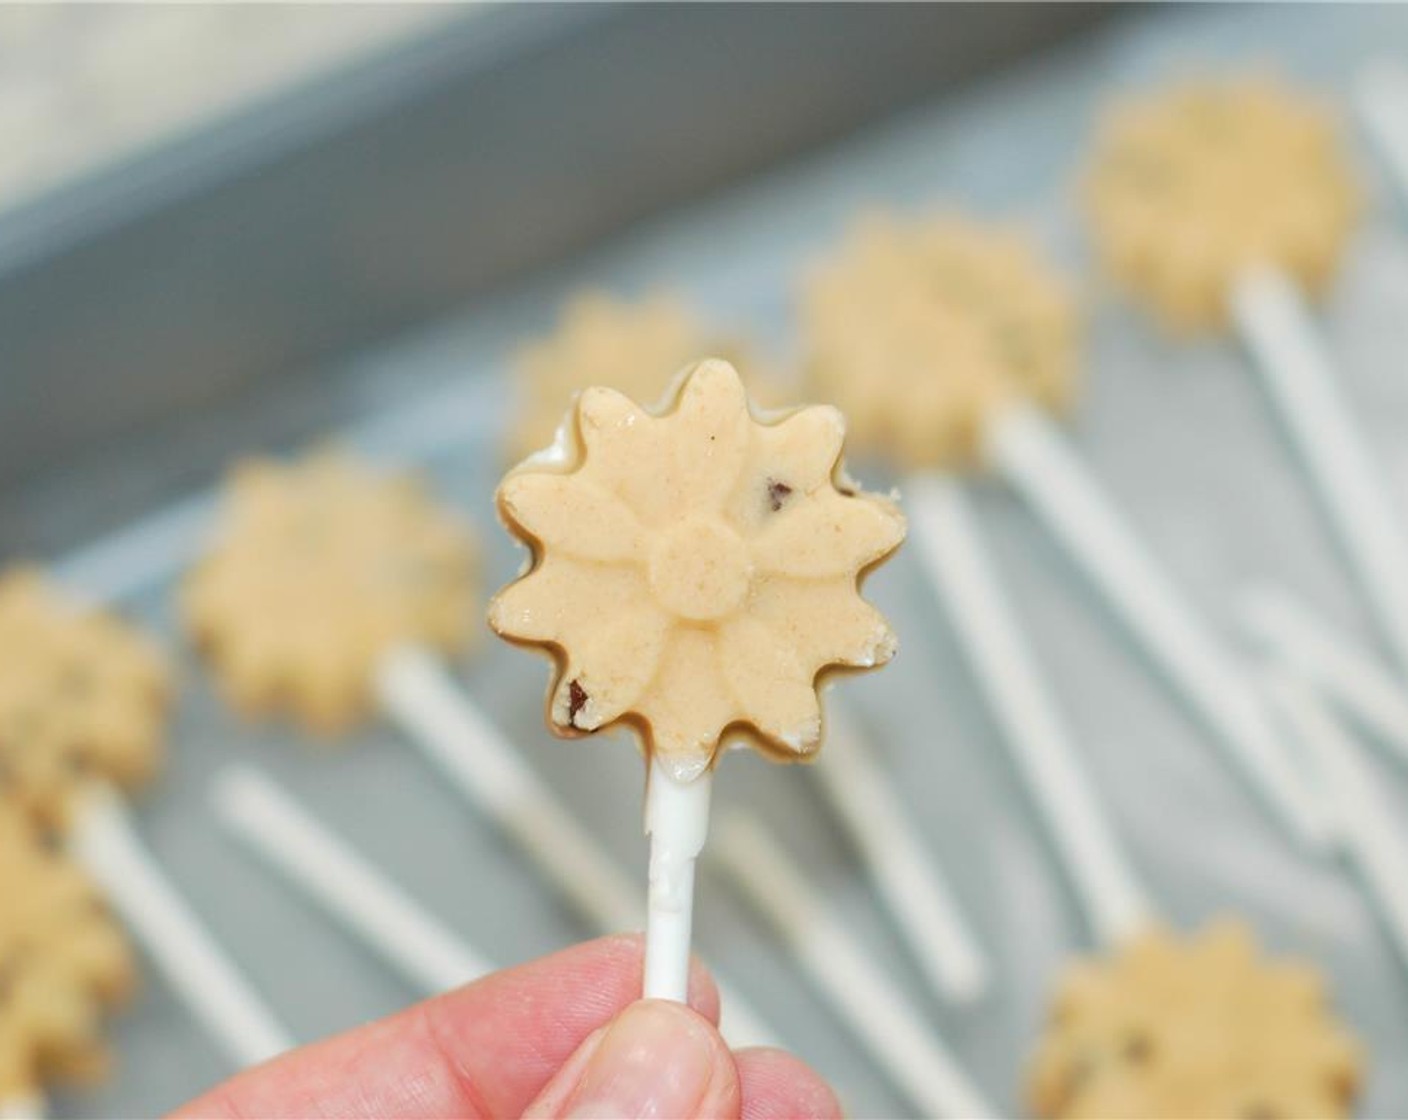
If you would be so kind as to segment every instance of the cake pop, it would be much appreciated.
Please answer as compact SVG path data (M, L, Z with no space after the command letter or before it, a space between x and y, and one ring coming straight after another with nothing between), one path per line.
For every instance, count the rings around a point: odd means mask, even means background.
M43 1087L54 1080L91 1077L105 1070L109 1060L101 1035L102 1020L133 988L137 974L128 944L107 911L95 884L59 850L45 842L28 811L7 797L0 802L0 971L0 1113L32 1116L42 1111Z
M196 1015L240 1064L257 1061L288 1047L287 1037L265 1006L168 881L141 844L124 805L121 786L131 787L151 776L162 754L169 682L164 661L142 635L120 619L65 593L37 571L22 568L0 576L0 658L11 667L0 687L0 714L8 731L0 740L7 799L36 827L48 833L101 888L106 899Z
M949 485L948 472L965 467L987 467L1016 487L1216 734L1237 764L1298 837L1324 844L1324 814L1294 772L1236 658L1176 588L1054 426L1047 408L1069 402L1079 365L1074 305L1058 278L1031 252L1015 246L1011 231L945 218L875 221L861 227L845 247L808 277L801 302L810 376L839 400L864 402L871 417L859 429L872 438L858 450L887 455L913 471L903 488L927 508L922 522L938 521L946 511L928 498Z
M637 733L650 764L646 816L652 846L644 990L647 997L685 999L695 860L705 841L711 768L722 746L748 742L776 759L803 760L816 752L823 738L818 683L831 670L884 665L896 650L889 623L857 592L860 578L899 546L905 522L893 502L858 491L840 464L844 422L834 409L808 406L770 423L755 418L735 369L712 359L689 369L668 412L656 415L612 389L590 388L579 396L556 455L535 456L510 472L498 490L499 509L509 530L530 550L529 568L490 603L490 624L502 637L543 650L555 663L547 720L555 733L574 738L625 723Z
M1327 1008L1320 979L1308 965L1262 958L1246 928L1224 921L1187 940L1154 930L1125 945L1113 957L1074 966L1061 982L1047 1031L1030 1070L1029 1097L1035 1115L1052 1120L1115 1120L1135 1116L1169 1120L1261 1120L1274 1117L1307 1120L1347 1116L1360 1079L1360 1050Z
M943 998L975 999L986 986L986 962L941 873L923 844L919 828L856 727L848 722L843 734L832 734L833 745L815 774L931 985ZM519 382L527 385L535 406L527 411L515 435L524 454L543 447L561 422L564 408L574 394L591 385L609 385L630 398L654 403L668 387L672 375L700 354L721 350L680 303L660 296L631 305L601 295L585 295L571 303L557 332L524 350L519 363ZM775 379L755 379L746 385L755 401L760 384L766 393L778 388ZM865 415L865 393L843 403ZM734 343L721 347L724 354L742 349ZM833 723L843 717L833 708Z
M1359 190L1332 116L1308 98L1271 79L1196 82L1132 100L1111 114L1097 140L1089 177L1090 225L1095 242L1116 279L1167 323L1188 329L1231 324L1250 351L1375 613L1400 669L1408 671L1408 536L1337 382L1336 372L1305 304L1322 293L1336 271L1359 211Z
M0 786L49 828L60 824L75 788L94 777L133 791L152 777L161 763L163 731L170 695L170 671L153 645L113 616L69 600L35 569L19 568L0 576Z

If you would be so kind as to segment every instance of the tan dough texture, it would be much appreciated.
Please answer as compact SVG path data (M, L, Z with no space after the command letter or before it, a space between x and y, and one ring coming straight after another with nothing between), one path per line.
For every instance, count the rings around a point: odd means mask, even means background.
M0 795L11 797L49 826L61 820L73 791L89 778L98 777L131 790L151 777L161 761L170 687L168 668L152 644L113 615L72 602L33 569L13 569L0 577Z
M434 503L415 476L378 472L341 453L325 452L291 463L252 461L233 471L214 548L189 576L182 594L183 621L210 662L231 702L249 715L289 712L317 731L344 730L370 710L372 678L378 658L397 643L415 643L445 652L458 651L471 638L477 571L476 551L467 527Z
M1247 928L1226 919L1188 940L1155 930L1131 942L1110 959L1077 963L1063 977L1045 1038L1036 1055L1029 1082L1031 1106L1038 1116L1060 1120L1321 1120L1347 1116L1362 1074L1359 1047L1328 1010L1320 976L1307 964L1261 957Z
M858 226L840 252L806 278L801 307L807 347L807 372L818 394L845 411L852 445L866 452L890 456L909 466L969 467L979 464L981 428L992 411L1011 398L1025 398L1058 412L1070 406L1076 386L1079 333L1074 303L1067 289L1015 231L946 217L915 220L873 218Z
M14 802L0 801L0 1104L34 1094L46 1081L97 1076L106 1069L107 1057L100 1033L102 1016L128 993L135 981L135 970L128 944L103 905L94 885L77 867L41 841L31 818Z
M612 389L588 388L575 405L573 462L554 465L532 459L509 474L498 491L499 508L510 530L532 548L535 562L529 572L497 594L490 607L490 624L504 638L552 650L560 668L549 697L550 724L562 735L586 734L623 719L636 725L651 750L684 778L707 768L723 738L735 731L784 758L814 753L822 732L816 680L828 667L875 667L893 656L896 641L886 620L859 595L859 578L899 546L906 526L893 502L851 488L840 466L845 421L830 407L806 407L773 424L755 420L739 377L726 362L710 360L696 366L682 383L671 411L655 416Z
M1332 275L1359 210L1359 190L1334 121L1320 106L1268 79L1187 84L1120 107L1109 116L1098 136L1088 183L1089 213L1097 249L1107 271L1172 329L1189 332L1225 324L1230 291L1239 275L1250 266L1266 265L1284 271L1313 294L1321 292Z
M633 303L599 292L586 292L570 300L555 331L522 347L514 363L519 404L516 422L510 432L510 453L516 461L550 445L576 393L591 386L610 386L634 400L653 406L667 393L677 372L707 356L725 357L741 367L750 381L750 391L773 404L782 390L775 375L754 380L759 365L738 341L710 332L680 299L660 294Z

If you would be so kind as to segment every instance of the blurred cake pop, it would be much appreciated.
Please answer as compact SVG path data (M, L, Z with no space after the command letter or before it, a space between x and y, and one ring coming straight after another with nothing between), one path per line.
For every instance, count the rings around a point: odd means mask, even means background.
M1304 964L1262 958L1246 928L1234 922L1219 922L1190 940L1154 930L1127 944L1111 958L1077 964L1063 978L1051 1020L1031 1068L1028 1094L1035 1114L1051 1120L1123 1120L1132 1116L1164 1120L1315 1120L1347 1116L1361 1077L1359 1047L1328 1010L1319 974Z
M953 471L981 467L999 475L1019 492L1215 733L1239 767L1297 835L1314 844L1325 841L1323 813L1298 778L1241 666L1170 579L1081 459L1069 448L1049 413L1072 402L1081 364L1075 307L1061 284L1010 229L948 218L880 221L863 228L828 263L809 277L802 294L802 317L808 344L807 371L822 393L857 413L864 446L912 471L902 486L915 502L917 525L942 525L952 519L940 498L951 491Z
M569 300L554 332L523 345L515 359L516 387L520 395L516 421L510 431L510 452L515 462L551 444L568 404L576 393L593 386L611 386L631 398L654 405L670 390L672 376L704 355L723 356L741 365L746 375L758 366L741 341L709 330L680 298L658 294L633 302L590 290Z
M190 575L181 595L185 623L235 705L252 716L287 709L309 726L326 732L344 729L371 711L374 666L390 646L409 642L447 653L459 651L471 638L477 577L475 548L466 528L434 503L412 475L379 473L345 455L331 451L288 464L257 460L236 470L230 483L222 529L213 549Z
M28 813L10 800L0 800L0 1106L41 1101L43 1085L59 1080L91 1078L103 1072L109 1059L100 1033L103 1016L127 995L136 982L135 966L128 944L106 909L94 883L56 848L45 842Z
M1097 143L1090 180L1092 234L1116 278L1174 327L1232 326L1255 359L1271 401L1319 493L1322 505L1402 671L1408 671L1408 537L1398 505L1355 418L1338 372L1307 308L1306 295L1318 296L1335 271L1358 213L1358 189L1333 118L1309 99L1265 78L1193 84L1132 102L1113 116Z
M859 225L838 254L808 277L801 311L809 348L808 372L820 393L844 410L856 449L887 454L910 466L967 467L982 459L983 432L989 415L1012 398L1030 401L1045 409L1063 413L1073 401L1079 371L1078 326L1074 303L1067 289L1016 231L978 225L952 216L910 222L875 217Z
M34 569L13 569L0 577L0 789L49 826L58 824L76 787L95 777L131 790L150 778L160 764L170 687L169 669L152 644L117 618L68 598Z
M528 462L508 475L498 492L500 509L510 529L533 551L533 568L494 599L489 622L503 637L551 650L560 664L549 707L552 728L565 736L597 731L621 719L637 725L649 751L685 780L708 768L721 742L741 730L774 755L797 757L814 753L822 735L816 680L826 668L882 665L895 652L894 636L884 618L857 593L857 578L899 546L905 521L890 501L858 492L839 466L844 422L834 409L808 407L772 425L754 419L737 373L722 361L706 361L690 371L672 411L656 417L614 389L588 389L575 410L571 466Z
M859 594L861 579L900 545L905 521L891 501L857 491L841 465L844 419L832 408L807 406L770 423L756 419L736 370L724 361L706 360L686 371L666 412L653 414L613 389L589 388L577 398L554 457L535 456L508 474L498 492L500 515L531 555L527 571L491 601L490 624L504 638L541 649L556 663L547 720L558 735L577 736L625 723L638 732L650 764L645 822L651 841L644 992L647 998L686 999L695 864L707 836L712 765L722 745L748 741L780 759L809 758L821 744L822 726L817 689L828 670L878 667L896 651L890 625Z
M1332 116L1309 99L1266 77L1188 83L1119 107L1110 114L1098 138L1088 183L1090 216L1099 254L1110 273L1172 328L1187 330L1224 326L1233 289L1249 266L1270 267L1288 276L1310 293L1320 293L1334 272L1359 212L1360 193Z

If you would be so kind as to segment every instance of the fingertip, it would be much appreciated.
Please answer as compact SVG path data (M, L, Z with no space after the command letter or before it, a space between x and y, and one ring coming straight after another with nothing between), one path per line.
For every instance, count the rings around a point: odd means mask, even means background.
M840 1101L828 1083L805 1062L786 1051L769 1048L751 1048L736 1052L735 1059L742 1092L742 1120L842 1120L843 1110Z

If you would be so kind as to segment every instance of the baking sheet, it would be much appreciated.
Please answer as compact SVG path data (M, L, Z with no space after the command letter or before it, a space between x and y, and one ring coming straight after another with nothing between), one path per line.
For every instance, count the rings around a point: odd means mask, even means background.
M625 237L522 288L332 371L321 384L341 414L372 417L352 437L383 458L428 464L441 493L482 527L491 588L512 576L519 559L493 521L490 496L501 467L494 435L507 409L503 359L522 332L547 328L562 297L583 281L630 293L666 285L693 297L719 322L748 328L783 358L793 349L790 295L796 273L867 206L923 207L943 202L1026 221L1074 272L1083 265L1070 185L1095 109L1119 91L1200 64L1264 62L1344 98L1353 69L1370 53L1408 48L1408 8L1327 6L1144 10L1075 46ZM998 487L978 484L975 497L999 564L1134 858L1173 920L1184 927L1231 908L1248 915L1274 949L1309 954L1328 972L1343 1013L1367 1040L1375 1058L1362 1114L1408 1115L1408 976L1347 872L1300 855L1255 806L1200 727L1154 674L1028 513ZM143 804L141 826L161 860L301 1039L311 1039L402 1007L415 993L215 830L204 799L210 775L225 761L247 759L266 768L493 960L508 965L587 936L490 824L463 806L389 729L375 726L339 745L310 745L280 727L244 727L220 706L196 664L186 663L168 774ZM805 771L734 755L723 766L716 800L757 807L819 879L851 928L916 999L993 1099L1017 1113L1019 1068L1038 1027L1053 971L1089 937L943 617L912 557L903 554L868 585L900 630L902 654L885 672L841 685L878 741L993 961L996 984L982 1004L959 1010L930 999ZM1196 602L1224 621L1236 590L1261 577L1286 583L1371 639L1358 599L1244 357L1223 341L1176 346L1094 291L1089 391L1073 436ZM1404 502L1408 502L1408 387L1398 357L1408 350L1408 249L1396 204L1375 205L1325 317L1354 405ZM487 638L464 672L468 687L624 863L643 874L639 760L626 740L560 744L541 725L545 664ZM788 1043L833 1078L855 1116L911 1114L726 883L706 872L699 885L699 947L750 995ZM59 1115L147 1116L173 1106L228 1072L154 975L136 1005L114 1025L121 1068L108 1086L57 1097ZM123 593L125 607L176 645L167 577L197 545L208 505L200 497L117 540L64 559L59 570L85 590ZM1382 778L1408 821L1406 776L1381 763ZM872 486L891 482L880 465L859 463L855 471Z

